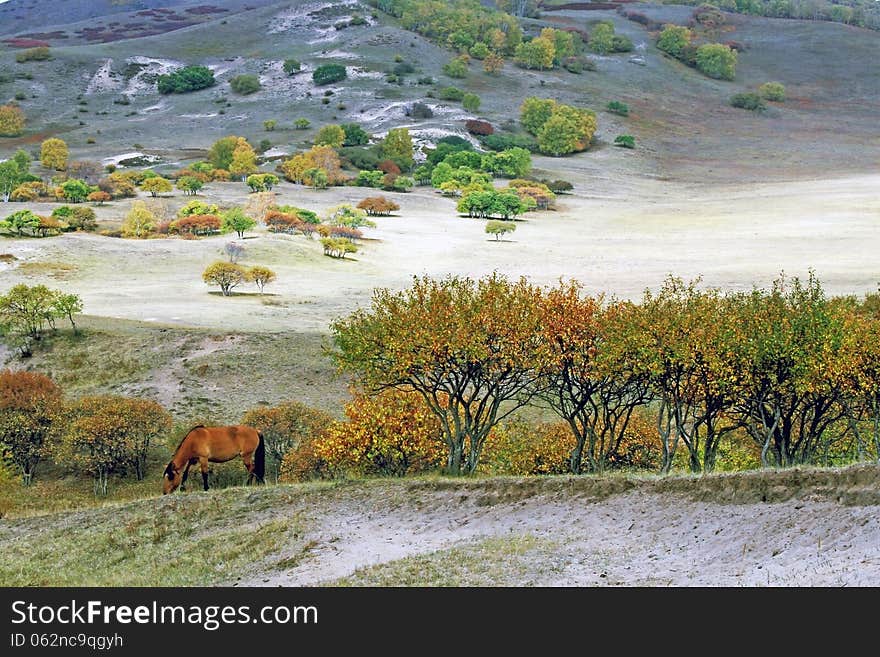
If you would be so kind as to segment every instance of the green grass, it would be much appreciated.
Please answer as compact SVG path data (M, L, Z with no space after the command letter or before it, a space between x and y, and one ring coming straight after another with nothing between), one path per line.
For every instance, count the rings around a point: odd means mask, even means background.
M289 564L302 558L311 547L302 538L304 523L298 515L285 513L277 507L292 499L277 488L274 494L260 496L261 504L245 489L228 489L223 491L170 497L123 506L110 506L96 511L49 518L49 522L36 519L0 530L0 543L4 557L0 563L0 584L7 586L191 586L228 582L252 573L255 567L271 567L272 558ZM271 507L271 518L263 513Z
M357 570L349 576L330 582L330 586L435 586L440 587L521 585L524 580L554 570L553 565L541 563L544 557L558 547L555 542L529 534L502 537L494 537L455 547L426 554L409 557ZM536 570L536 561L541 566Z

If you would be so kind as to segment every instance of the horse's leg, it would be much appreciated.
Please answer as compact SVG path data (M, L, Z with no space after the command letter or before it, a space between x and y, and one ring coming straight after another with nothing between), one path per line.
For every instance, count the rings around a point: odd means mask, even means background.
M204 491L208 491L208 460L205 456L199 459L200 468L202 474Z
M246 485L251 485L255 479L253 458L253 453L243 453L242 458L248 474Z
M189 461L185 466L180 487L180 489L183 493L186 489L186 483L188 476L188 471L193 462Z

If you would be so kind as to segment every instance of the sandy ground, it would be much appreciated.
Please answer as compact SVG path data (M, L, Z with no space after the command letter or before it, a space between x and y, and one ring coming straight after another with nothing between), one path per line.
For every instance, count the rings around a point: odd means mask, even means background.
M453 202L425 188L392 197L402 206L398 217L377 218L378 228L366 230L367 239L352 260L339 261L322 256L320 244L300 236L274 236L259 228L247 237L244 264L266 264L279 274L262 298L247 286L233 299L213 294L201 280L201 271L220 256L229 235L189 242L178 239L137 241L76 234L41 240L3 240L0 249L28 265L0 270L0 290L22 281L42 282L81 293L87 314L223 329L325 331L329 321L367 302L374 287L404 288L414 275L440 276L451 273L479 276L495 270L549 284L564 276L581 280L590 291L604 291L623 297L638 297L646 287L657 288L668 273L688 278L702 276L705 284L733 290L767 285L783 270L789 275L804 275L812 267L832 294L859 294L876 289L880 274L876 253L880 252L880 198L876 193L880 175L757 185L701 186L639 178L592 179L596 171L577 171L576 194L559 197L559 211L528 214L508 240L498 243L484 235L482 221L457 217ZM354 202L375 192L359 188L340 188L317 192L284 183L279 189L278 201L322 211L340 202ZM246 188L241 184L213 184L204 198L226 204L246 202ZM129 203L99 208L101 219L120 219ZM177 195L166 201L172 210L186 200ZM74 264L72 272L52 269L60 263ZM50 205L34 211L50 212Z
M313 547L294 569L240 580L237 585L284 586L327 584L365 567L392 567L395 560L476 544L485 538L516 539L527 535L538 545L494 574L492 584L558 586L630 585L717 586L875 586L880 584L880 524L876 506L847 506L812 492L804 482L793 498L775 503L729 504L672 493L661 493L643 485L599 501L570 489L520 496L504 503L487 497L489 493L464 486L432 491L411 490L405 497L390 490L387 494L367 496L354 492L332 495L332 503L310 503L304 512L314 528L305 536Z

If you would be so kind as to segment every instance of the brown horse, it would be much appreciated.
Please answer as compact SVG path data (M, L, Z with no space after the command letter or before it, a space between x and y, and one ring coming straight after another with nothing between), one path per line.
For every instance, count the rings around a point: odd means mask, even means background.
M190 466L199 463L203 480L204 490L208 491L208 462L226 462L241 456L249 475L246 483L251 484L255 479L264 484L265 462L265 447L262 433L251 427L239 425L234 426L210 427L198 425L187 433L176 450L164 473L163 484L163 494L168 494L185 484Z

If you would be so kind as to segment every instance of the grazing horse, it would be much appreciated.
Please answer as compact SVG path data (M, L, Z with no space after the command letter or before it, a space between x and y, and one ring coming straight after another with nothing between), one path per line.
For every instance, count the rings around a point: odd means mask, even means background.
M163 484L163 494L171 493L186 482L189 468L198 461L202 475L204 490L208 491L208 462L227 462L240 455L249 474L247 484L252 483L255 479L264 484L265 464L265 447L262 433L251 427L239 425L234 426L208 427L199 424L187 433L176 450L164 473Z

